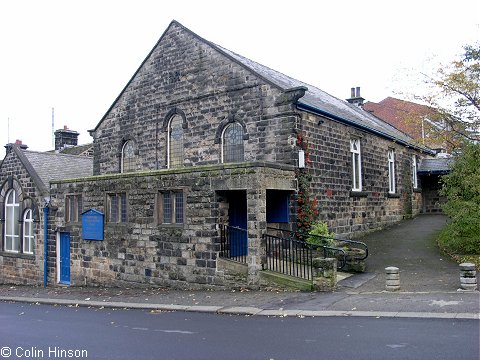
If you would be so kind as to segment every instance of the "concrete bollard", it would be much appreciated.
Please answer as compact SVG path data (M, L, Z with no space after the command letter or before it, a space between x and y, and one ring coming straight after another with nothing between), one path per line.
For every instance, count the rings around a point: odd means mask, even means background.
M475 265L472 263L463 263L459 265L460 267L460 285L462 290L474 291L477 290L477 282Z
M385 268L386 276L386 290L389 291L395 291L400 289L400 278L399 269L400 268L391 266L392 267L389 267Z

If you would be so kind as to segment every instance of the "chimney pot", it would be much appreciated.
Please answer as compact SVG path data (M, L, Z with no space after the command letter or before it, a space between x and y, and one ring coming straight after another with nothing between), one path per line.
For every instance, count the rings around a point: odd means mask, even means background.
M22 144L22 140L17 139L15 143L15 144L20 145Z
M360 94L360 87L356 87L356 97L361 97Z
M352 87L351 90L351 98L354 98L355 96L355 88Z

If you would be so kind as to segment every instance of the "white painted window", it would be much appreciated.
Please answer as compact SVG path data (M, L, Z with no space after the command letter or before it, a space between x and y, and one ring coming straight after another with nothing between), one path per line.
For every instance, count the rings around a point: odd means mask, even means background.
M5 241L4 246L4 250L7 252L20 252L19 222L19 205L18 196L15 190L13 189L8 192L6 196L5 209L5 224L4 237Z
M412 155L412 181L413 187L414 189L418 188L417 168L417 157L416 155Z
M34 226L33 217L33 212L31 209L27 209L24 213L23 222L23 251L24 253L33 254L34 248L34 243L33 224Z
M360 139L351 139L350 142L350 149L352 157L352 191L362 191L362 175L361 158L361 154Z
M395 194L396 192L396 185L395 164L395 153L393 149L389 149L388 152L388 168L389 188L389 193L391 194Z

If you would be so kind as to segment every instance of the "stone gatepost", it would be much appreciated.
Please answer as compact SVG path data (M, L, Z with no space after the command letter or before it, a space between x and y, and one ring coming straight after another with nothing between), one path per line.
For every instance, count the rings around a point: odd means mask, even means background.
M474 291L477 290L477 282L475 265L472 263L463 263L459 265L460 267L460 285L462 290Z
M399 269L400 268L391 266L392 267L389 267L385 268L386 276L386 290L389 291L395 291L400 289L400 278Z
M312 262L313 288L317 291L331 291L335 289L337 285L337 259L333 258L314 258Z

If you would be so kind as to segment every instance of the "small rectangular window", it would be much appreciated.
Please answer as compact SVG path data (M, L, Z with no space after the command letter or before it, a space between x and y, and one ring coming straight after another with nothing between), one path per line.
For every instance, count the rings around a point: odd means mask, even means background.
M126 193L120 193L116 194L107 194L107 214L106 218L108 222L115 223L126 223L128 218L127 205L127 198Z
M158 213L158 217L159 223L166 224L184 224L184 196L183 191L179 190L174 191L160 191L158 197L157 203Z
M80 221L83 207L82 196L81 194L72 194L66 195L65 202L65 218L66 222L76 222Z

